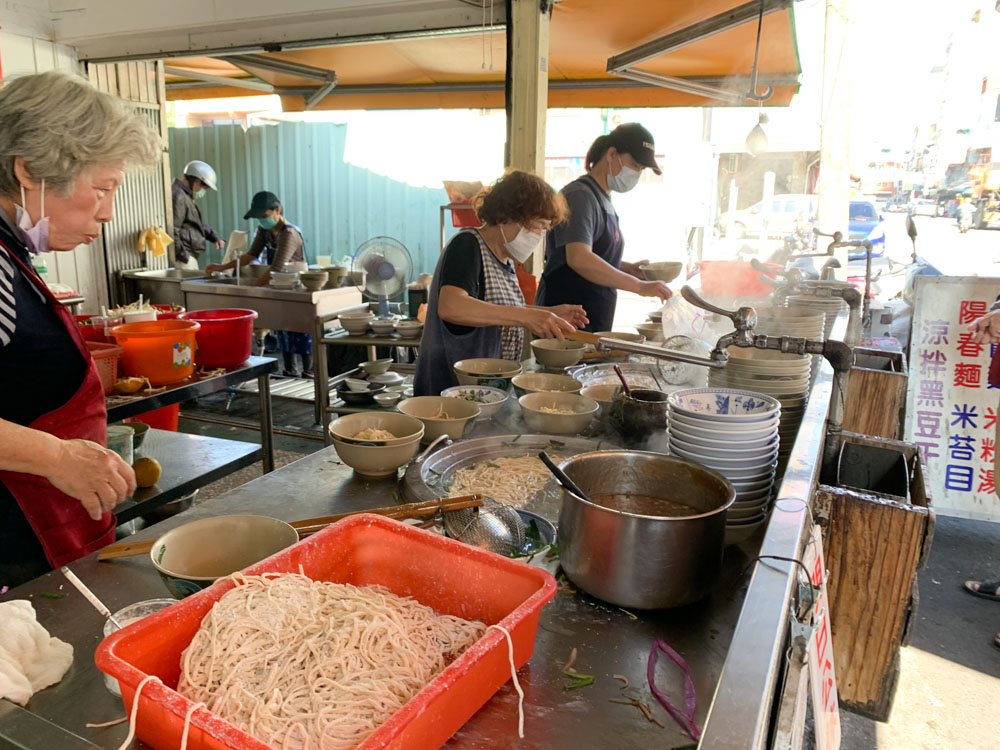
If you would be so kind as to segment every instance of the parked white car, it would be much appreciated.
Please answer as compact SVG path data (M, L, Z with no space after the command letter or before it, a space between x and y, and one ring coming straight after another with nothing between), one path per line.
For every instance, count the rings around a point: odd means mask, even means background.
M817 196L810 194L783 194L773 196L771 204L766 233L767 237L783 237L794 232L797 225L808 223L815 217ZM732 213L725 213L720 216L718 224L720 232L732 238L751 237L760 237L764 219L763 202L759 202L749 207Z

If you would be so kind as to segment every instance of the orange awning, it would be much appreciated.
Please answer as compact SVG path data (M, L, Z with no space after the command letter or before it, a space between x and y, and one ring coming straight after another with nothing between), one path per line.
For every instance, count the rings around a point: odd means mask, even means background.
M749 88L757 29L756 17L709 34L715 22L750 6L733 0L675 0L668 2L644 0L565 0L554 7L550 30L549 107L626 107L747 105L754 102L723 100L695 92L649 85L608 73L609 60L666 36L673 42L668 51L645 59L635 66L642 72L742 92ZM292 50L235 58L190 57L167 60L169 68L191 71L191 77L239 78L273 85L287 111L308 109L503 108L506 35L499 31ZM760 91L774 83L774 91L766 106L787 105L798 89L799 65L791 4L764 16L759 65ZM200 82L179 74L167 74L168 99L198 99L261 94L261 90ZM320 92L322 71L336 72L336 86ZM290 71L257 67L253 60L262 65L292 63Z

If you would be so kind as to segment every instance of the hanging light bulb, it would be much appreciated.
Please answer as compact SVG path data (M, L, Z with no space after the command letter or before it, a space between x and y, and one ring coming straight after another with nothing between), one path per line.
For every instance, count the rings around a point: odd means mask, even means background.
M761 125L769 123L769 118L762 110L759 115L758 124L751 130L746 139L745 146L748 153L755 157L767 152L768 148L768 139Z

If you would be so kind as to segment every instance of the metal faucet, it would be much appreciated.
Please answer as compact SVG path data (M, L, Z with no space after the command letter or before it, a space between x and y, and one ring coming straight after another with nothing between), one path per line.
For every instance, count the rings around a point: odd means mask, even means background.
M696 356L644 344L637 344L603 336L595 344L597 351L623 350L656 358L715 368L725 367L730 357L729 346L774 350L792 354L820 354L829 361L834 371L833 390L828 414L821 477L824 482L834 484L850 369L854 360L853 347L842 341L819 341L798 337L756 334L754 330L757 318L755 310L750 307L742 307L735 311L726 310L705 301L688 286L684 286L680 293L690 304L730 319L736 330L719 338L708 358ZM855 297L860 294L852 287Z
M238 288L241 284L240 263L241 258L238 254L235 260L236 266L235 264L236 278L236 285Z

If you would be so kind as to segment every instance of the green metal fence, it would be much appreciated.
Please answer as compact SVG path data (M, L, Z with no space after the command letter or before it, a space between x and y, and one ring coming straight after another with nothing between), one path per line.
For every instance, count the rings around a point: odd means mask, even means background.
M270 190L280 198L287 219L301 228L304 235L307 259L313 263L317 255L330 255L336 260L351 255L366 240L383 234L400 240L412 254L416 273L432 272L440 252L439 207L448 202L444 189L415 187L344 162L347 125L327 123L282 123L244 129L237 125L169 129L170 164L174 177L179 176L187 162L196 158L210 163L218 174L219 190L198 201L206 222L226 237L234 228L251 232L251 239L257 222L242 220L255 191ZM222 253L211 248L210 260L218 260Z

